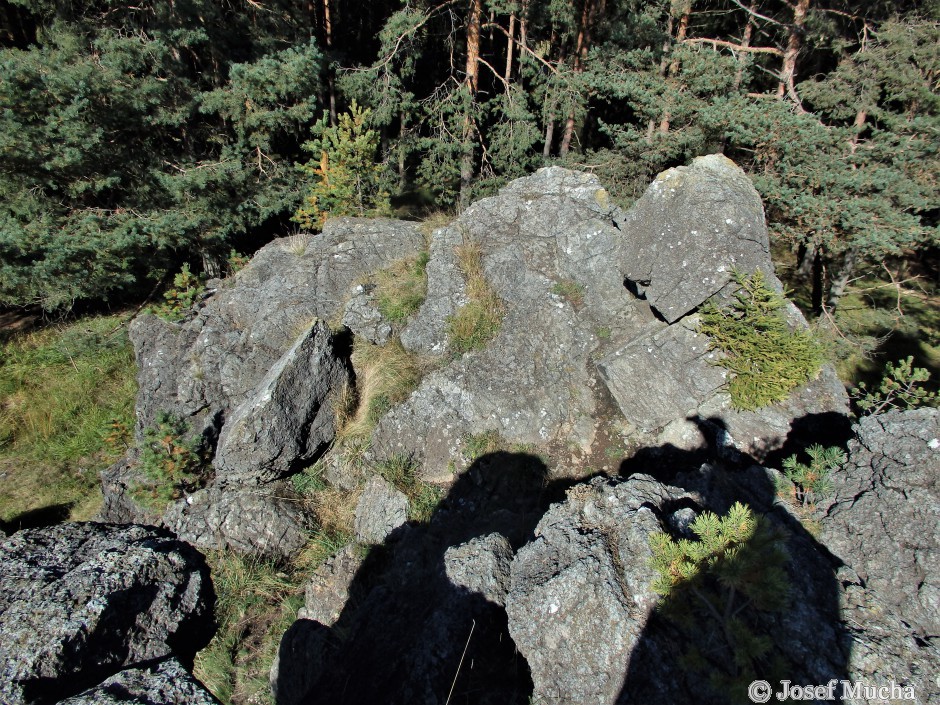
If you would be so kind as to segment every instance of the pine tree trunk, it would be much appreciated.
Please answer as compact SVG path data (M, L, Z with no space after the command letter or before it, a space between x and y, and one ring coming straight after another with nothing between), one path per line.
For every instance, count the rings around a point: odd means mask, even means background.
M802 47L806 18L812 0L798 0L793 6L793 20L789 30L787 46L784 53L780 78L776 95L781 98L786 95L791 98L801 111L803 110L795 88L795 77L799 53Z
M475 171L475 127L472 113L478 88L480 48L480 38L482 7L482 0L471 0L471 4L466 33L466 45L467 55L465 69L465 85L469 95L468 112L464 119L462 131L462 154L460 168L460 209L465 208L468 204L469 194Z
M830 312L834 312L849 283L854 273L858 257L858 250L854 247L847 250L838 266L834 271L831 277L829 289L826 299L826 307Z
M817 315L822 314L823 298L823 264L822 257L818 248L815 248L811 259L812 267L812 281L811 304L812 311Z
M691 2L688 10L681 15L676 34L676 45L680 44L686 38L691 8ZM669 132L671 113L667 106L662 116L659 127L659 133L666 134ZM677 59L673 59L668 68L668 79L674 79L678 72L680 63Z
M742 47L749 48L753 37L753 30L754 26L752 13L755 10L756 0L752 0L749 6L749 11L747 14L746 23L740 43ZM734 86L735 92L739 89L743 79L744 69L744 64L740 61L735 73Z
M333 45L333 40L332 17L330 4L330 0L322 0L323 4L323 15L324 37L327 54L331 52ZM337 126L337 106L335 80L331 70L328 70L327 75L328 102L329 108L330 122L332 126Z
M597 0L584 0L579 25L573 62L573 71L575 75L582 75L591 45L591 34L598 10ZM576 123L576 112L573 106L567 118L563 135L559 150L560 155L564 157L569 151L574 135Z
M543 158L546 162L550 159L554 133L554 128L555 124L553 111L551 111L546 122L543 152Z
M662 57L659 69L660 74L664 80L668 73L669 61L669 54L671 46L671 41L673 29L674 19L670 12L667 20L666 33L665 31L666 38L662 47ZM648 143L652 141L656 128L656 120L652 117L648 120L646 139Z
M513 59L515 44L514 38L516 25L516 15L512 12L510 15L508 33L508 42L506 56L506 60L504 76L507 91L511 79Z

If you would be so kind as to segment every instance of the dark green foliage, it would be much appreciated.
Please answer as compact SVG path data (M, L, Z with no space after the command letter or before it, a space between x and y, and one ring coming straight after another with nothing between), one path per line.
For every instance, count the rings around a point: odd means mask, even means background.
M832 472L837 470L846 462L846 456L843 450L837 447L824 447L819 444L814 444L805 450L811 461L808 465L798 461L797 455L792 455L783 461L783 472L792 484L792 491L786 493L792 495L795 502L802 507L813 506L832 492ZM777 488L787 490L791 488Z
M763 273L759 269L749 277L735 272L735 281L740 288L735 295L735 301L725 309L712 301L706 302L701 311L701 331L710 337L710 346L722 352L724 357L718 363L732 373L729 389L733 405L739 409L755 409L786 399L794 388L807 382L815 376L824 360L823 349L808 330L790 330L784 315L785 300L765 284Z
M105 10L91 5L29 4L40 26L35 47L0 50L0 304L39 304L49 309L67 306L79 299L111 297L161 269L176 269L185 255L196 255L209 266L224 260L228 239L296 205L300 179L281 155L296 149L299 135L313 114L321 56L312 44L272 52L270 30L289 37L293 29L269 16L254 21L206 0L189 3L144 3L133 8L113 3Z
M700 514L690 527L695 539L674 539L666 533L651 534L652 564L658 575L652 589L663 597L658 611L682 633L684 648L683 662L705 677L714 692L745 702L747 684L756 679L775 681L781 658L775 651L771 634L772 620L785 612L789 601L789 582L785 568L788 559L783 540L765 519L755 515L746 505L735 503L724 518L708 511Z
M936 406L938 402L937 392L928 390L924 385L930 379L930 374L925 368L913 367L913 355L894 363L888 362L885 368L885 374L877 390L869 391L865 382L860 382L857 388L853 389L852 396L856 405L865 415L877 415L893 409L917 408L923 406Z
M146 429L140 449L138 466L148 481L134 488L133 495L138 501L160 513L171 501L178 498L184 490L194 489L199 480L199 472L204 464L199 441L187 437L189 433L188 425L182 420L164 412L158 415L155 425Z

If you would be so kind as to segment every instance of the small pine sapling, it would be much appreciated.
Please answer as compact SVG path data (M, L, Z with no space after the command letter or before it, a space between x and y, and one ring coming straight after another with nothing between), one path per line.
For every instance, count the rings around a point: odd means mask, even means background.
M832 472L839 469L846 462L846 456L843 450L836 446L824 447L819 444L815 444L806 449L811 462L807 465L798 461L797 455L792 455L783 461L783 472L793 485L777 488L790 493L794 502L799 507L812 507L832 492Z
M183 491L195 488L199 479L199 471L204 464L198 441L186 438L190 427L183 421L165 412L158 415L155 425L146 429L140 450L139 467L149 482L134 489L134 498L154 510L161 511L172 501L180 497Z
M164 302L153 307L152 312L166 320L173 322L182 320L192 308L201 294L205 291L205 287L200 278L191 272L188 262L184 263L180 271L174 277L173 286L163 293Z
M866 415L877 415L893 409L917 408L924 406L937 406L938 396L936 392L927 390L924 385L930 379L930 373L925 368L913 367L913 355L895 363L887 362L885 369L885 374L877 390L869 391L863 381L851 393L857 407Z
M657 574L652 590L663 596L658 612L684 633L687 650L682 659L692 668L708 673L711 687L718 693L744 695L748 683L758 678L772 680L770 675L779 669L780 658L774 654L773 642L767 631L767 616L784 612L788 603L789 584L785 568L788 559L781 536L766 520L753 514L749 507L737 502L723 518L709 511L701 513L689 527L697 540L683 539L675 540L667 533L651 534L652 566Z

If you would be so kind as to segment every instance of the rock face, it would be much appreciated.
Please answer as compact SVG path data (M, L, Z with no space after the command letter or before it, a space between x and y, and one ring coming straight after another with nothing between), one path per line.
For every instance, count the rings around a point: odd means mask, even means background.
M280 358L264 377L253 394L234 411L223 427L214 459L218 484L256 483L260 484L281 478L297 468L298 464L311 459L330 442L335 434L335 413L330 399L347 381L347 372L343 362L336 357L331 334L327 326L318 321Z
M510 584L510 567L513 556L512 548L505 537L496 532L447 549L444 558L446 575L453 584L484 596L489 601L504 607Z
M613 703L622 689L626 665L642 634L656 598L651 589L654 575L648 564L651 555L647 536L661 527L654 511L691 496L666 487L646 476L634 476L629 482L610 487L603 481L571 491L567 502L553 506L535 528L536 539L521 549L512 564L512 581L506 604L511 636L531 668L536 701L564 703Z
M730 282L735 269L749 274L757 268L772 276L769 243L760 197L747 177L730 159L718 154L696 158L689 166L670 169L659 175L641 199L617 224L629 239L629 246L621 249L621 271L637 290L668 323L674 322L695 308Z
M406 496L380 477L372 477L366 484L356 509L355 519L356 540L365 545L382 543L391 532L407 521L409 502Z
M511 183L496 196L474 204L451 225L434 233L431 242L427 301L401 334L404 345L418 352L447 355L449 319L468 301L467 282L459 267L458 249L472 244L479 249L485 278L506 307L499 333L483 349L466 354L427 376L414 394L382 419L371 443L377 459L404 454L421 459L424 479L447 482L460 461L467 435L494 431L510 443L575 447L587 454L596 442L603 395L610 391L631 426L649 434L690 415L719 418L738 450L763 454L790 440L792 419L821 414L845 415L848 409L845 391L833 387L831 370L805 388L809 390L779 414L771 409L751 416L734 413L722 388L726 380L692 321L680 318L714 294L726 293L734 267L746 273L761 268L775 286L761 201L741 169L717 154L664 174L626 215L613 205L595 177L552 167ZM641 301L624 284L624 278L648 282ZM657 321L652 308L673 325ZM793 325L806 325L797 313Z
M420 252L425 238L412 224L389 220L336 219L317 237L302 236L276 241L259 251L248 266L233 278L215 283L189 319L177 325L147 314L135 320L130 331L138 363L137 440L162 412L184 420L206 449L215 473L211 486L172 505L162 517L134 502L131 490L140 477L132 456L103 474L104 520L163 523L200 546L222 546L285 558L304 544L305 520L268 489L259 490L307 465L328 447L335 433L334 401L350 381L348 340L335 336L326 320L340 328L348 298L355 300L360 278ZM378 336L384 324L362 300L355 309L364 321L349 320L355 329Z
M857 437L849 446L850 460L840 472L834 474L835 497L824 518L822 538L828 548L854 571L862 585L875 594L921 638L940 637L940 409L922 409L911 411L892 411L883 415L864 418L857 427Z
M210 487L196 492L170 506L163 517L163 522L182 539L202 549L209 550L224 548L244 553L280 558L290 558L308 543L310 523L308 517L290 500L279 496L275 488Z
M170 656L191 662L195 652L207 644L212 634L214 596L203 556L163 531L143 527L87 523L63 525L19 532L0 545L0 571L3 587L0 598L0 698L3 702L50 703L82 691L126 667Z
M175 659L169 659L154 665L127 669L106 680L96 687L60 702L61 705L220 705L218 701Z

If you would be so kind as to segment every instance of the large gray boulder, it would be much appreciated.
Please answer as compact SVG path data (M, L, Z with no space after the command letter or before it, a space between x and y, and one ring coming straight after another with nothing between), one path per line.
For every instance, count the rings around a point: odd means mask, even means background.
M822 522L822 540L833 553L853 570L865 587L876 594L914 633L923 638L940 636L940 409L921 409L906 411L891 411L882 415L863 418L856 428L856 437L849 445L849 459L843 468L833 474L834 497Z
M106 680L97 686L75 696L60 701L60 705L219 705L219 701L190 673L186 670L178 660L172 658L158 663L124 670Z
M341 392L348 379L348 373L343 361L337 357L332 336L327 325L319 321L297 339L289 350L272 366L251 396L234 410L223 426L213 462L217 484L259 484L278 479L297 470L300 464L311 459L332 441L336 428L333 398Z
M511 587L505 602L511 637L531 668L535 701L590 704L614 703L622 689L630 656L638 644L657 599L651 589L654 573L649 564L651 553L647 537L661 527L655 512L666 505L692 496L665 486L648 477L639 475L617 486L601 480L571 489L565 503L553 505L536 527L534 540L519 550L511 566Z
M749 274L758 269L772 276L769 241L760 197L743 171L723 155L715 154L694 159L690 166L670 169L660 174L630 211L616 222L630 244L620 250L620 271L668 323L674 322L720 291L731 281L734 269Z
M140 526L81 523L19 532L0 544L0 688L0 701L7 703L50 703L86 690L126 667L174 655L187 663L212 637L214 595L203 556L165 531Z
M308 543L312 524L296 501L276 485L261 488L229 486L222 488L215 486L197 491L171 504L163 515L163 523L181 538L204 550L228 549L247 554L283 559L291 558Z
M300 235L274 241L255 254L250 263L233 277L214 284L208 296L189 319L177 325L147 314L133 321L130 332L138 364L137 432L141 433L163 411L188 419L197 433L208 432L252 396L270 370L316 320L340 321L349 291L358 280L401 259L417 254L424 246L424 237L414 224L384 219L342 218L328 221L319 236Z
M405 523L408 518L409 501L407 496L380 477L374 475L366 483L356 508L354 529L357 541L363 544L381 544L390 533Z
M615 209L595 176L550 167L505 186L498 195L473 204L453 224L434 233L430 247L427 300L401 336L408 348L423 353L447 355L449 318L467 301L466 281L458 266L456 248L473 244L480 249L485 279L506 307L498 335L482 349L461 356L425 378L416 393L382 419L372 440L376 457L410 455L422 460L421 474L426 480L449 481L467 435L494 431L511 443L541 445L556 442L587 449L594 439L598 381L591 356L604 337L627 337L652 318L649 308L626 291L615 261L625 239L613 224Z

